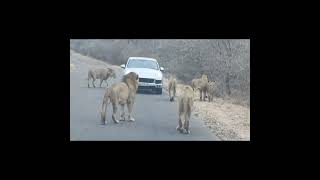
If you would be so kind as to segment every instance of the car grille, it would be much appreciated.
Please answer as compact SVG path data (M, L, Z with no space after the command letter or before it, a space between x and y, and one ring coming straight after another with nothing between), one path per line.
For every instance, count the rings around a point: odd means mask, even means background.
M140 86L139 85L138 90L152 90L155 88L152 86Z
M155 83L157 84L161 84L161 80L156 80Z
M143 82L152 83L154 82L154 79L144 78L139 78L139 82Z
M158 90L163 88L159 88L154 86L139 86L137 90L141 92L142 91L153 91Z

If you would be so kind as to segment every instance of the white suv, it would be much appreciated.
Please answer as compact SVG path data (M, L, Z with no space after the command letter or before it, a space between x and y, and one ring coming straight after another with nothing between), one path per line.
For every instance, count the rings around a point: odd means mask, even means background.
M125 69L124 70L124 74L129 74L127 73L133 72L137 73L139 76L139 84L138 91L150 91L155 92L158 94L162 94L162 85L163 76L162 71L165 69L162 67L160 67L156 59L143 57L130 57L127 62L126 65L122 63L121 68Z

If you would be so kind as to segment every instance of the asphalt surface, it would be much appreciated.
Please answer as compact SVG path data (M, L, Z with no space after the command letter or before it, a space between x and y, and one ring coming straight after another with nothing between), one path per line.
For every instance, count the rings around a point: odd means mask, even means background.
M78 140L83 141L124 141L128 140L132 141L219 141L219 138L213 135L200 119L192 116L190 122L191 134L182 134L176 131L176 127L178 123L178 106L177 102L170 102L167 94L164 90L162 95L150 94L137 94L135 103L133 109L133 116L136 122L122 121L118 124L114 123L111 118L112 110L112 105L108 104L106 120L107 125L100 125L100 112L104 93L107 84L103 81L102 88L99 88L100 80L95 80L96 88L87 88L87 73L89 68L105 67L107 65L99 65L95 63L90 63L90 61L83 61L77 58L70 56L70 63L74 64L76 68L73 72L70 72L70 140L74 141ZM123 72L120 68L117 72L117 78L109 80L108 85L120 81ZM127 107L124 108L127 116ZM119 116L120 106L118 109L118 118Z

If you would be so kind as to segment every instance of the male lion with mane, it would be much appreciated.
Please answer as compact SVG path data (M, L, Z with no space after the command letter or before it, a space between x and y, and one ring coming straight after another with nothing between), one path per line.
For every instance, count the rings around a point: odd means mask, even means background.
M120 120L125 120L125 113L124 108L125 104L127 104L128 112L128 120L131 121L135 121L131 114L133 106L135 99L136 92L138 87L138 81L139 77L136 73L132 72L129 73L125 75L124 75L121 82L114 84L109 88L107 88L104 96L102 105L101 114L101 124L106 124L105 117L106 117L107 105L111 102L113 107L113 111L112 118L115 123L119 123L119 121L116 117L118 103L121 107L121 116Z

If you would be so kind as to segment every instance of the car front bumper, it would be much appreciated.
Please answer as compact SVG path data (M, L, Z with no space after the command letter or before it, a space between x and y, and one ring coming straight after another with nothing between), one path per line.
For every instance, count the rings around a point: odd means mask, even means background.
M147 83L145 83L139 82L138 91L159 91L157 90L162 89L163 85L163 84Z

